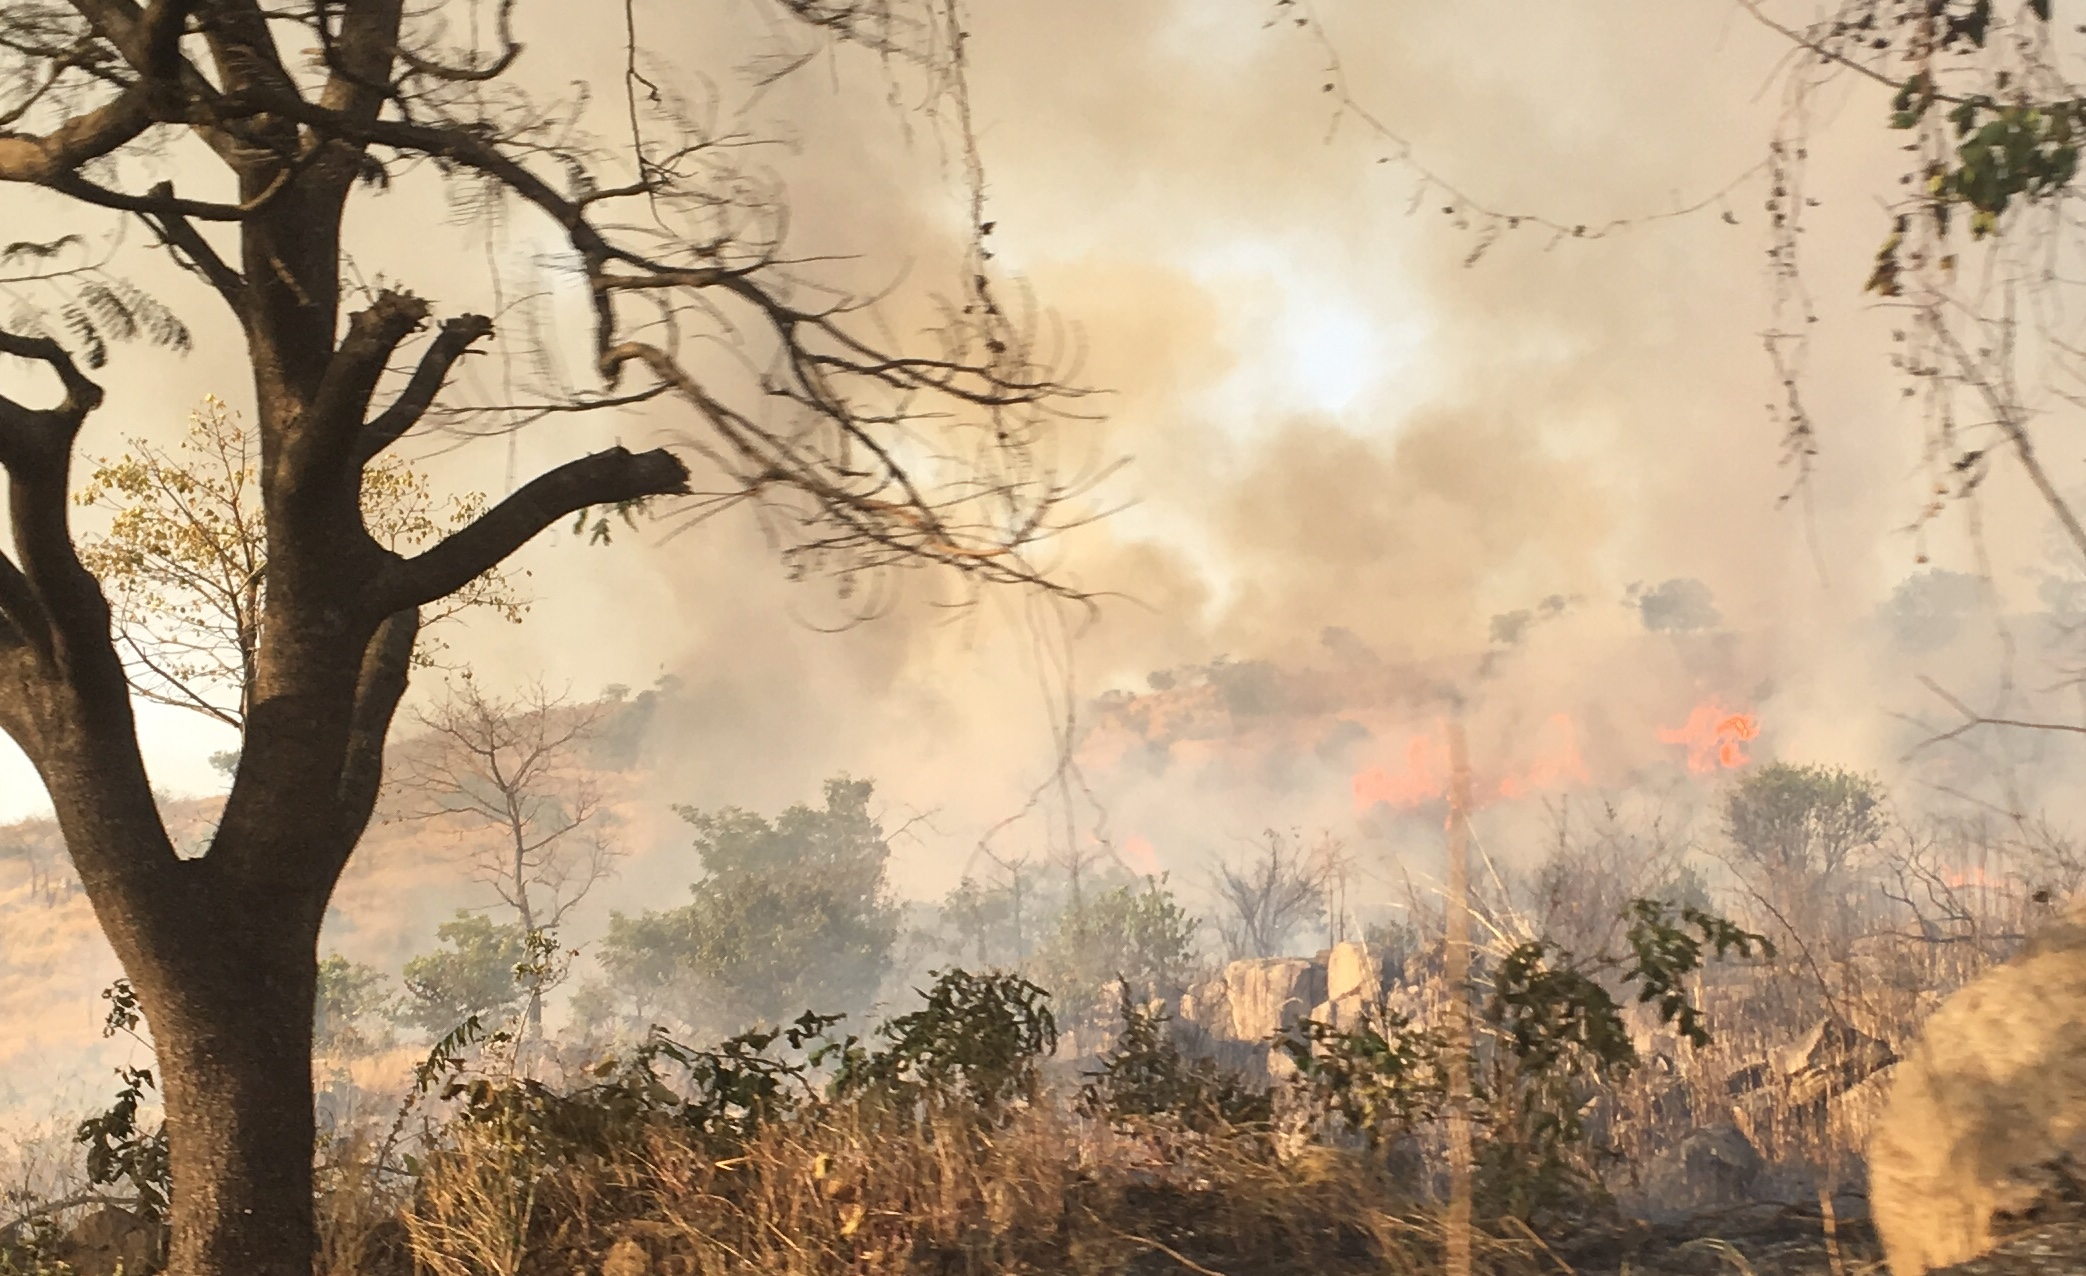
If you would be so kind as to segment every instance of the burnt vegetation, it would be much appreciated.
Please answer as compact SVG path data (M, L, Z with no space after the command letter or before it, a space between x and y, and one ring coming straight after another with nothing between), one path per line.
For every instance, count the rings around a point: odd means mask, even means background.
M2007 956L2079 874L2068 844L1898 815L1876 781L1834 767L1770 764L1736 775L1694 824L1644 823L1615 808L1559 821L1552 842L1474 891L1469 982L1448 985L1439 908L1365 909L1352 939L1312 954L1313 936L1232 960L1221 909L1260 910L1222 885L1183 900L1168 881L1088 864L1076 899L1059 869L1025 877L1021 938L1002 883L966 881L904 934L884 874L889 842L867 782L835 779L821 802L777 814L690 810L692 902L613 923L547 1029L542 1006L573 960L556 934L521 928L494 883L484 912L462 914L400 976L333 957L323 964L315 1033L326 1074L315 1153L319 1266L329 1273L792 1272L1435 1271L1445 1257L1449 1094L1465 1083L1474 1135L1472 1245L1481 1271L1683 1271L1727 1253L1762 1271L1819 1271L1876 1260L1863 1217L1862 1145L1883 1086L1937 996ZM128 1069L111 1104L72 1129L69 1171L13 1198L0 1271L103 1271L118 1248L149 1272L166 1262L169 1156L151 1068ZM109 1031L145 1032L135 992L111 989ZM1461 995L1474 1028L1461 1064L1444 1007ZM632 708L614 700L575 711L602 732Z
M489 694L461 675L412 740L391 741L410 678L444 665L424 629L469 607L516 619L527 606L504 565L553 526L601 543L653 516L682 531L733 508L756 514L791 576L828 578L851 618L875 615L904 568L1075 604L1093 601L1043 555L1108 467L1067 465L1074 346L998 275L971 117L960 4L772 0L779 42L749 62L754 96L821 59L859 56L922 104L964 187L953 285L911 336L788 244L789 204L751 137L708 105L705 76L660 58L624 5L621 83L548 91L527 75L516 1L27 0L0 6L0 182L27 231L0 250L12 310L1 322L0 462L9 500L0 574L0 723L41 775L55 826L0 830L39 907L85 897L127 975L108 990L107 1034L135 1039L112 1100L24 1159L0 1206L0 1276L548 1276L552 1273L1346 1272L1849 1271L1877 1261L1862 1218L1864 1140L1885 1082L1939 997L2007 958L2086 881L2086 851L2023 814L1947 818L1896 808L1881 781L1831 764L1747 764L1733 735L1715 810L1675 823L1607 805L1478 873L1468 862L1470 763L1452 744L1449 889L1361 903L1353 848L1275 831L1195 885L1129 870L1101 836L981 857L939 908L897 899L872 783L845 776L780 814L689 807L687 893L575 938L571 917L622 854L596 777L627 764L637 703ZM1962 306L1957 260L1979 250L2010 272L2064 237L2086 102L2052 67L2043 2L1853 0L1793 41L1792 121L1831 74L1878 80L1911 160L1867 289L1904 316L1898 355L1927 411L1933 488L1917 531L2013 455L2075 552L2086 530L2037 458L2014 370L2012 300ZM378 817L438 827L486 894L394 972L320 952L329 901ZM213 399L179 454L140 441L76 486L82 445L138 346L189 353L203 332L238 352L252 424ZM436 503L403 452L619 412L670 423L658 448L581 445L501 498ZM427 263L356 217L387 197L427 199L467 226L522 221L547 244L541 279L486 278L453 302L404 281ZM188 810L152 790L138 738L137 701L187 708L238 734L223 804ZM1788 133L1766 161L1779 319L1813 318L1797 265L1805 144ZM1427 174L1478 257L1511 230L1586 240L1620 229L1491 212ZM1820 444L1801 392L1801 332L1769 332L1787 453L1801 480ZM1630 595L1647 631L1689 635L1720 623L1705 585L1680 577ZM1215 661L1197 690L1239 719L1271 714L1281 679L1270 661ZM1952 715L1931 744L1995 729L2086 730L2021 716L2007 686L1986 709L1931 684ZM1907 648L1944 641L1962 582L1932 580L1900 610ZM1562 595L1494 622L1503 649L1569 609ZM1360 109L1334 56L1322 88L1410 161L1410 148ZM1071 808L1075 714L1067 710L1054 782ZM572 284L577 306L504 304L516 285L535 297ZM1324 38L1303 3L1275 0L1275 18ZM114 515L105 537L75 532L75 505ZM482 355L503 370L493 394L460 374Z

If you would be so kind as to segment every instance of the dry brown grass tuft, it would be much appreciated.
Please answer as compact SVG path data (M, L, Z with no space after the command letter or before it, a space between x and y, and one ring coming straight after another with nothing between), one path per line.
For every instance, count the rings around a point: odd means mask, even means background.
M1426 1272L1439 1269L1440 1225L1415 1192L1359 1153L1316 1145L1285 1161L1260 1131L1196 1134L1164 1122L1112 1125L1079 1119L1059 1105L1037 1104L995 1120L953 1107L905 1120L870 1106L824 1105L768 1126L728 1156L667 1127L652 1129L641 1145L581 1164L531 1167L517 1142L483 1130L462 1134L427 1162L404 1218L412 1270L434 1276L542 1276L602 1272L609 1276L693 1276L753 1272L785 1276L964 1276L1011 1272L1079 1276L1150 1271L1244 1274ZM1535 1271L1543 1260L1532 1236L1485 1240L1494 1271ZM326 1276L387 1276L385 1266L330 1268Z

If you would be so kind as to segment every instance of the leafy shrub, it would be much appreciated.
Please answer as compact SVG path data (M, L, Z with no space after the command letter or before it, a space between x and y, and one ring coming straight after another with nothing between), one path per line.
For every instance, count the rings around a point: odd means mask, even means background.
M1482 1134L1475 1168L1477 1197L1490 1214L1525 1218L1559 1206L1583 1207L1600 1196L1596 1168L1613 1150L1590 1138L1585 1115L1596 1093L1625 1079L1640 1061L1610 982L1632 991L1698 1048L1710 1041L1699 1010L1686 997L1684 981L1707 957L1773 955L1766 939L1694 906L1637 898L1625 910L1627 956L1582 958L1545 940L1530 940L1511 949L1494 967L1469 1068L1471 1117ZM1430 1126L1445 1114L1449 1044L1441 1032L1379 1007L1348 1028L1303 1019L1274 1043L1298 1068L1296 1087L1309 1113L1359 1134L1379 1151Z
M641 1143L645 1128L664 1125L719 1151L737 1147L767 1123L786 1115L815 1095L812 1073L832 1045L826 1033L841 1017L806 1013L788 1027L743 1032L705 1050L682 1045L659 1029L625 1059L606 1058L594 1066L595 1082L564 1093L531 1077L455 1076L442 1091L442 1098L459 1102L458 1122L512 1138L540 1164L604 1157ZM662 1063L678 1066L678 1086L662 1075Z
M1188 1059L1167 1026L1171 1018L1162 1009L1136 1001L1126 983L1120 991L1121 1030L1112 1048L1101 1058L1099 1070L1085 1074L1077 1100L1082 1113L1116 1118L1172 1115L1194 1130L1263 1125L1272 1117L1272 1093L1248 1084L1243 1077L1208 1058Z
M167 1134L163 1123L147 1127L139 1122L139 1109L156 1083L151 1069L123 1067L116 1072L123 1082L109 1108L78 1123L73 1140L85 1150L85 1171L89 1187L127 1189L133 1198L130 1209L151 1225L165 1221L172 1187ZM127 979L119 979L101 994L110 1004L102 1036L128 1035L144 1043L138 1031L144 1021L135 990Z
M844 1047L834 1090L839 1097L873 1091L909 1103L961 1099L989 1113L1017 1100L1035 1099L1038 1059L1056 1049L1057 1030L1046 990L1023 977L997 972L978 974L956 969L936 973L922 1008L882 1024L877 1032L887 1044L871 1052L850 1040Z
M1345 1028L1305 1018L1275 1040L1275 1046L1297 1066L1296 1086L1308 1109L1323 1119L1336 1117L1346 1128L1361 1135L1373 1148L1382 1148L1440 1116L1445 1087L1444 1056L1448 1045L1439 1032L1420 1028L1405 1016L1379 1009L1368 1011L1354 1027Z
M528 933L517 923L496 923L482 915L461 911L437 928L439 949L407 961L402 974L408 996L401 1018L432 1034L446 1033L471 1017L511 1011L519 1006L526 991L515 971L531 957Z
M1053 991L1064 1022L1074 1025L1100 1025L1113 1015L1109 985L1121 980L1140 996L1170 995L1186 984L1194 958L1194 940L1200 922L1179 905L1164 875L1146 878L1140 885L1125 884L1086 899L1080 906L1066 908L1034 966L1040 978Z

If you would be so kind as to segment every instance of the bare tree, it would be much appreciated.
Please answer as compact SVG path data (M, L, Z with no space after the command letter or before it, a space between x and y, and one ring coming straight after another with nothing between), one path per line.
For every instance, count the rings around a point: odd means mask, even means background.
M525 936L554 932L594 886L611 874L618 851L602 829L602 801L578 755L599 722L598 705L576 705L536 683L512 699L488 696L468 673L456 681L440 704L415 716L428 734L402 760L399 783L411 797L410 815L463 824L467 837L463 848L471 873L512 913ZM544 982L531 983L525 1025L540 1033Z
M1683 831L1672 829L1664 812L1626 812L1604 797L1575 808L1567 795L1549 807L1556 841L1528 878L1529 914L1522 938L1542 938L1581 955L1612 951L1622 937L1630 900L1649 896L1672 896L1676 888L1693 883L1685 869L1689 845ZM1671 899L1675 903L1707 904L1707 899Z
M431 0L15 0L0 9L0 173L9 224L29 233L56 206L63 229L7 253L18 310L0 331L11 391L0 403L11 554L0 554L0 724L40 772L86 895L149 1015L163 1085L173 1184L170 1269L175 1276L309 1276L314 1251L312 1039L318 936L329 898L375 807L389 725L405 690L425 608L439 606L557 521L678 496L690 517L741 504L763 511L793 566L854 578L920 562L957 568L968 581L1049 586L1028 551L1064 523L1078 484L1058 477L1046 444L1063 390L995 288L967 128L973 252L926 348L907 349L785 251L786 206L774 181L742 165L743 141L683 108L684 77L649 51L630 11L625 93L534 94L511 20L520 1ZM101 584L81 558L68 523L74 446L105 393L90 374L131 338L192 345L174 309L215 304L247 357L266 554L257 640L234 781L208 846L183 854L170 838L142 762L125 663ZM372 464L434 426L499 430L642 402L685 408L681 452L610 447L554 465L423 549L387 547L368 527L359 498ZM376 200L399 188L447 192L460 217L515 219L541 246L528 265L583 285L581 326L497 333L492 318L458 309L423 339L436 305L404 284L428 256ZM962 31L949 5L780 3L779 15L806 39L868 46L879 76L915 68L963 121ZM459 360L474 350L585 352L586 385L537 377L522 396L436 407ZM182 270L163 305L112 273L153 256ZM134 219L150 238L112 233Z
M1231 958L1280 956L1297 931L1319 919L1324 911L1325 868L1300 848L1301 835L1264 830L1260 852L1241 865L1220 864L1213 884L1222 911L1215 924Z
M1352 916L1349 902L1351 887L1358 868L1357 856L1345 841L1325 831L1313 846L1309 856L1310 872L1319 881L1328 944L1338 944L1346 940Z

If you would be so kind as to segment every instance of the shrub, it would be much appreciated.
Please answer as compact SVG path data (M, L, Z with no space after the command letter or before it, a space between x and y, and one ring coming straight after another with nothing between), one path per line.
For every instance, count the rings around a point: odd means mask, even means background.
M1201 1131L1264 1125L1272 1118L1272 1093L1265 1088L1250 1086L1244 1078L1208 1058L1188 1059L1167 1025L1171 1019L1162 1009L1136 1001L1125 984L1120 993L1121 1029L1112 1048L1101 1057L1099 1070L1086 1073L1078 1095L1078 1107L1086 1114L1116 1118L1174 1116L1189 1128Z

